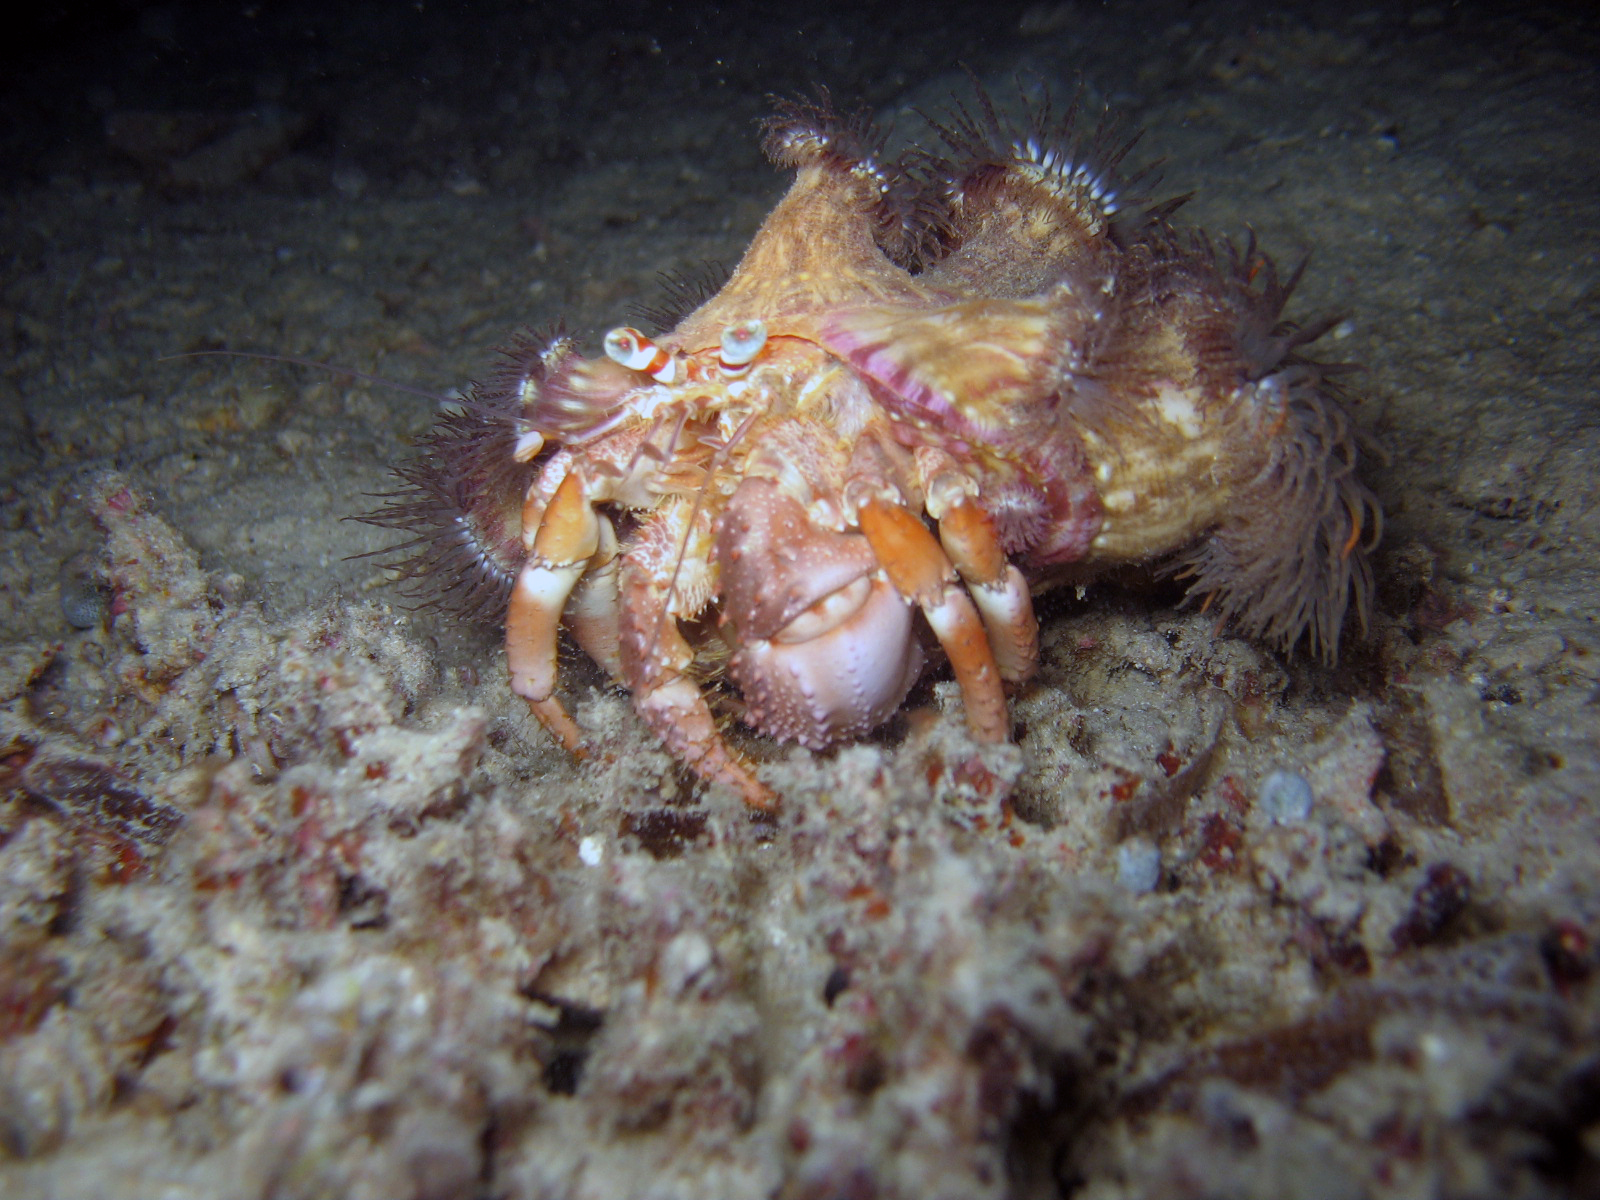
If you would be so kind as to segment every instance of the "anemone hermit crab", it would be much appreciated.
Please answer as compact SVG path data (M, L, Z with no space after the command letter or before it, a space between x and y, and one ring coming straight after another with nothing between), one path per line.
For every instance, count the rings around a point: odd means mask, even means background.
M399 573L472 615L503 615L511 684L549 733L578 754L583 736L556 693L559 628L630 692L641 719L693 771L768 809L775 796L721 733L700 682L717 663L743 696L743 720L763 733L817 749L865 734L894 714L923 669L925 641L949 659L972 734L994 742L1009 738L1006 690L1028 680L1039 652L1032 592L1140 563L1188 580L1186 592L1250 635L1333 658L1348 609L1366 619L1380 509L1357 475L1357 436L1324 369L1300 353L1328 324L1299 328L1281 318L1299 271L1284 281L1261 252L1174 233L1167 220L1179 202L1137 204L1114 174L1128 147L1104 132L1082 139L1044 106L1014 128L984 95L933 127L945 151L886 164L867 120L819 102L783 103L764 128L767 156L796 177L722 287L687 296L654 338L627 326L605 335L603 356L584 358L567 336L520 340L458 410L445 414L372 523L412 530Z

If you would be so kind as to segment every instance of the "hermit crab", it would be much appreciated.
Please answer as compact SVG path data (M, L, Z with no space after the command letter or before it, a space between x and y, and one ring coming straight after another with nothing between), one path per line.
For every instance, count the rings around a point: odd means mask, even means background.
M412 531L396 566L410 584L473 616L503 617L511 685L548 732L577 754L584 738L557 693L560 629L629 692L641 720L694 772L767 809L775 796L721 733L706 688L737 688L747 725L816 750L865 734L897 711L932 653L949 661L972 734L995 743L1009 738L1006 690L1028 680L1039 652L1032 593L1137 564L1177 576L1191 597L1249 635L1333 658L1349 610L1366 619L1381 511L1357 473L1358 437L1328 370L1302 353L1328 326L1286 324L1282 313L1300 272L1283 279L1252 239L1244 248L1175 232L1168 220L1179 202L1151 203L1116 173L1129 144L1041 106L1013 122L982 95L931 127L942 146L886 163L869 121L819 101L782 103L764 127L765 152L795 179L724 284L691 294L654 337L628 326L605 334L602 354L586 358L570 336L522 337L458 408L445 414L371 522Z

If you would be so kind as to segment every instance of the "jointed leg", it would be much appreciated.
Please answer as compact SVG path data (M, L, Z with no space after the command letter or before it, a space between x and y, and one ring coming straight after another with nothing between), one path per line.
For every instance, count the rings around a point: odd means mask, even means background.
M1038 625L1033 610L1029 588L1019 571L1004 557L992 519L978 504L968 498L956 502L939 519L940 542L969 590L982 617L1001 677L1011 683L1025 682L1036 670L1038 654Z
M678 548L685 533L686 509L671 507L656 511L637 532L620 572L620 657L624 681L643 720L675 756L706 780L723 783L737 790L749 806L762 811L776 808L777 797L754 777L750 767L727 747L699 687L686 675L695 655L677 625L678 616L693 617L694 611L676 611L676 597L703 593L702 581L674 575L699 569L690 563L705 561L706 556L680 555Z
M619 621L620 611L618 542L610 521L603 515L599 515L600 536L599 547L572 593L563 615L566 625L585 653L620 684L623 678L619 649Z
M943 550L919 518L904 507L873 498L860 508L859 523L890 581L903 596L919 605L951 663L962 692L968 726L976 738L1001 743L1009 738L1009 723L999 670L982 620Z
M513 691L525 699L539 722L571 752L581 756L581 732L554 695L556 680L557 630L570 594L599 546L600 523L576 469L568 473L543 511L530 554L516 581L506 617L506 647Z

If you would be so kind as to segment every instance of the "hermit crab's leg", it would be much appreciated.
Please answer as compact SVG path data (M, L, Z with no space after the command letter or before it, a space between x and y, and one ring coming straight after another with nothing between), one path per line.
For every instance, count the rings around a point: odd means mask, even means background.
M598 550L591 558L562 615L569 629L586 654L620 683L623 677L620 657L618 628L620 609L618 581L620 563L617 538L610 521L603 515L597 514L599 529Z
M541 514L530 554L514 586L506 617L506 647L513 691L524 698L541 724L574 755L582 756L580 730L555 696L558 627L566 602L600 544L600 520L586 491L579 470L570 469Z
M776 809L778 799L727 746L697 685L686 674L695 654L678 627L673 598L701 591L701 581L682 577L709 556L684 552L683 541L699 532L691 513L675 507L653 513L635 533L620 571L620 656L624 681L643 720L675 756L703 778L733 787L751 808L764 811Z
M1033 609L1030 590L1020 571L1005 558L992 517L970 498L965 496L937 516L941 544L964 581L987 629L988 638L1001 678L1010 683L1023 683L1034 674L1038 656L1038 624Z
M1009 725L999 669L982 621L940 545L920 519L904 507L873 498L859 509L859 524L893 586L921 608L952 665L961 690L969 729L976 737L994 743L1008 740Z

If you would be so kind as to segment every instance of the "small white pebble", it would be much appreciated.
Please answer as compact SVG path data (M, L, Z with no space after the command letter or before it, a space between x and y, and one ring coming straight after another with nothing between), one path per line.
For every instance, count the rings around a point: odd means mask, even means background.
M578 854L582 862L589 866L597 866L603 859L603 848L599 839L593 836L585 836L578 845Z
M1310 784L1300 775L1286 770L1274 770L1263 779L1257 796L1262 813L1275 824L1296 824L1304 821L1310 814L1314 798Z
M1450 1042L1444 1037L1435 1032L1429 1032L1421 1035L1418 1041L1418 1048L1429 1063L1435 1065L1447 1063L1455 1056Z
M1152 891L1159 883L1161 871L1161 856L1159 848L1145 839L1136 837L1121 843L1117 849L1117 870L1119 882L1130 891L1140 895Z
M670 994L681 994L713 962L713 949L705 936L697 931L691 930L679 934L668 943L661 954L660 971L662 982Z
M562 1010L557 1006L534 999L527 1000L526 1019L532 1023L553 1031L559 1024L562 1016Z

